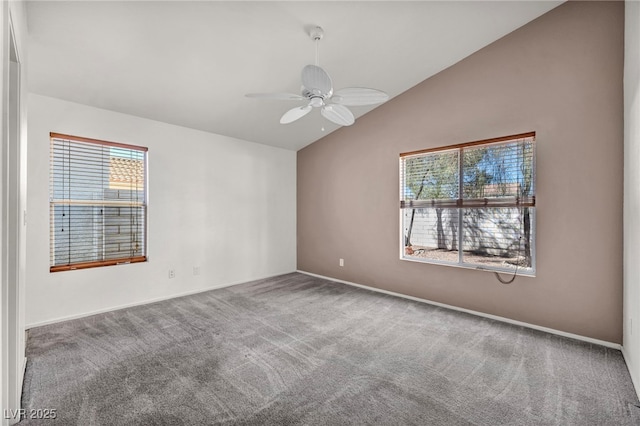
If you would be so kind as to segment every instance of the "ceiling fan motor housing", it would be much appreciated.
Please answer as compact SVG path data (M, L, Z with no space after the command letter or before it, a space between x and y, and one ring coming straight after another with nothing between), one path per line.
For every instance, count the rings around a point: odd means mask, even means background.
M313 107L320 107L324 106L324 100L322 97L318 96L315 96L311 97L309 104L310 105Z

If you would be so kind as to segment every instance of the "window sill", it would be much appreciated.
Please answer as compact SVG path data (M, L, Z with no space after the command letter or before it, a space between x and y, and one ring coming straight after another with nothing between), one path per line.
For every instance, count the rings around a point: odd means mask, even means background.
M64 271L85 269L99 267L120 265L147 262L147 256L140 256L138 257L123 259L118 259L103 261L97 261L80 263L69 265L64 265L50 266L50 273Z

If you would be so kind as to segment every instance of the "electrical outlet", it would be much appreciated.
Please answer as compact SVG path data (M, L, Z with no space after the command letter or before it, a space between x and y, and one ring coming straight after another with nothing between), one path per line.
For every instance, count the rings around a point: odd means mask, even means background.
M344 259L340 258L342 259L339 259L339 265L340 267L344 267Z
M193 275L195 276L200 275L200 267L198 266L194 266L193 269Z
M171 279L175 277L175 271L172 269L171 268L168 272L168 277Z

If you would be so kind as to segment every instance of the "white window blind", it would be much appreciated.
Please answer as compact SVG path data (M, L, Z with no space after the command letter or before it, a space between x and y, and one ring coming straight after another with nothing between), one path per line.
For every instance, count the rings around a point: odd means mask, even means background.
M146 261L146 237L147 195L146 188L147 148L51 133L50 188L50 272Z
M535 256L534 234L535 216L535 132L518 135L402 154L400 156L400 203L403 233L401 257L405 259L472 266L499 271L508 271L520 267L522 273L533 273Z

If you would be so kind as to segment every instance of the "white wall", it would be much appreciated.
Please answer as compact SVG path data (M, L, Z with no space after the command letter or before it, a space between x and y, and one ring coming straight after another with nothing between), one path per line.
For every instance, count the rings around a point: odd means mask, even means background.
M294 271L296 264L296 152L285 150L41 96L29 94L29 114L27 272L27 327L35 325L113 308ZM54 273L49 273L49 132L148 146L149 205L148 210L148 262ZM200 266L201 275L193 276L193 266ZM175 269L175 278L168 279L168 269Z
M624 80L624 106L625 110L624 127L625 151L624 176L625 185L624 194L624 324L623 347L625 358L637 391L640 395L640 214L640 56L640 1L626 1L625 6L625 57Z

